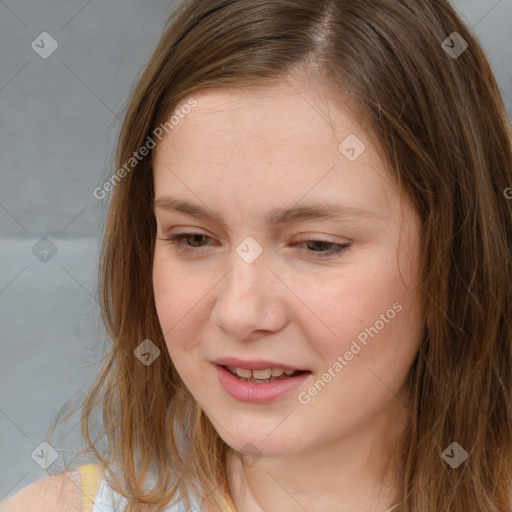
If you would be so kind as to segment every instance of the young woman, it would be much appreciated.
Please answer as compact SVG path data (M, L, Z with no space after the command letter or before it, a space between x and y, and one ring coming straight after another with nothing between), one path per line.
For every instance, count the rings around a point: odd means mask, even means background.
M495 79L479 43L445 0L188 0L173 15L132 96L119 141L116 172L94 195L111 197L101 260L100 282L103 317L113 344L108 359L84 405L82 432L98 463L36 482L12 499L6 510L69 510L89 507L96 512L153 510L188 511L483 512L510 512L512 505L512 157L510 127ZM104 429L92 437L89 420L101 409Z

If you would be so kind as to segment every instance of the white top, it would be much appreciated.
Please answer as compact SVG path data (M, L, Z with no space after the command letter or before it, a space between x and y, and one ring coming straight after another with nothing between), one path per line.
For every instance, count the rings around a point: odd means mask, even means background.
M127 504L127 500L111 488L105 480L102 480L99 487L92 512L124 512ZM183 500L167 508L163 512L201 512L201 510L195 496L190 493L191 508L187 509Z

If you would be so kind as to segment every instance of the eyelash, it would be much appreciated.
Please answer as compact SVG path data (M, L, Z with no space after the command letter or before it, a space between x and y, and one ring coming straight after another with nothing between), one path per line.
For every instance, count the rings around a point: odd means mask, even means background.
M181 234L166 235L159 239L167 243L175 245L179 251L187 252L195 248L198 249L202 247L188 246L184 247L180 242L190 237L198 236L212 239L206 235L195 233L179 233ZM307 240L293 245L301 245L299 244L310 242L329 245L334 247L334 249L326 252L320 251L307 251L316 254L316 257L320 258L326 258L339 255L347 249L351 244L341 244L333 242L321 240Z

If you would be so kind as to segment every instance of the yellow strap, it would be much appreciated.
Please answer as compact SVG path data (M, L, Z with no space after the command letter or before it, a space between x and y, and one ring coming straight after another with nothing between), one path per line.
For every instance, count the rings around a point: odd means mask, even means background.
M224 512L236 512L234 508L231 505L231 500L227 501L229 500L225 497L224 498Z
M102 479L102 473L98 465L90 463L92 464L86 464L79 466L78 470L80 475L82 494L81 496L82 512L92 512L96 495Z

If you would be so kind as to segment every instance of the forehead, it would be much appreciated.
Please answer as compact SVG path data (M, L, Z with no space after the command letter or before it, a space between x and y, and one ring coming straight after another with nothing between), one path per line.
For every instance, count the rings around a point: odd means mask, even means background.
M193 93L196 104L178 123L166 138L168 143L175 148L193 139L195 143L208 132L215 137L200 141L202 145L220 148L220 141L227 146L231 143L235 149L239 147L250 155L251 149L265 148L267 150L284 143L309 146L320 142L332 146L344 131L351 130L359 134L361 138L367 138L363 130L349 111L349 105L342 93L334 95L317 84L289 80L278 82L270 86L249 89L231 88L214 88Z
M303 196L319 200L338 197L341 202L364 196L379 209L386 208L389 198L382 190L390 180L378 151L349 108L344 108L343 94L333 96L330 92L315 85L283 82L269 87L248 90L228 88L201 91L192 95L197 103L155 147L153 162L156 196L178 190L191 199L199 194L208 199L214 193L220 194L224 200L237 201L243 210L259 200L279 206L296 203ZM366 148L354 162L347 159L339 149L339 144L349 136L357 138Z

